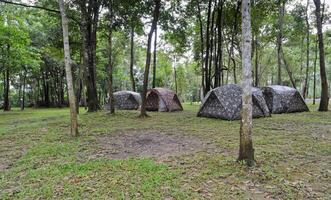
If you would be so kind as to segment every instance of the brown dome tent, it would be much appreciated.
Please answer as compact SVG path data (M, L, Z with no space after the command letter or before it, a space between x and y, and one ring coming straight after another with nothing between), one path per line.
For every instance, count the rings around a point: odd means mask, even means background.
M146 110L149 111L172 112L173 111L180 111L184 110L179 99L176 93L175 92L165 88L152 88L154 89L149 89L147 93L147 101Z
M278 85L271 85L273 86L269 86L262 88L264 97L267 103L269 109L271 113L276 114L284 113L299 112L309 111L309 109L306 104L300 93L295 89L290 87Z
M222 86L214 89L208 92L202 103L202 104L198 113L198 117L202 117L217 118L228 120L235 120L241 118L242 100L242 89L239 85L233 84ZM261 90L257 88L252 88L253 113L253 117L267 117L271 115L265 101Z

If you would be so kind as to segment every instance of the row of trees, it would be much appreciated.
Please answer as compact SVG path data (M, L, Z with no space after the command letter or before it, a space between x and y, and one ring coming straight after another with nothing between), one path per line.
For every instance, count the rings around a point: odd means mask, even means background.
M241 75L240 67L242 54L240 44L241 20L240 15L241 1L210 0L180 2L175 1L161 2L160 15L157 23L159 39L152 44L154 51L151 60L153 65L148 83L151 86L166 86L175 90L177 85L179 95L183 100L197 101L211 89L223 84L239 82ZM96 111L109 99L109 88L116 90L125 89L142 92L143 87L147 40L144 35L152 23L154 1L115 1L73 1L65 5L69 18L71 48L76 96L80 105L86 105L89 111ZM62 59L62 39L58 6L57 2L52 0L39 0L36 4L40 9L27 8L17 5L2 4L2 38L11 38L2 40L1 91L5 92L0 101L4 101L7 109L11 103L15 105L48 106L64 106L68 104L65 80L65 71ZM300 2L280 0L271 3L264 1L252 1L252 40L253 82L256 87L271 84L293 85L301 91L303 96L313 98L321 96L321 81L325 92L325 80L330 79L330 73L321 73L318 69L319 49L317 41L317 23L315 15L315 7L312 1ZM326 23L330 17L324 4L320 6L321 24ZM329 31L323 41L327 44L324 50L329 55ZM113 87L109 87L109 66L112 66ZM15 38L14 33L4 32L18 29L17 37L26 38ZM9 70L7 80L6 65ZM7 19L12 23L4 23ZM27 52L14 55L21 51ZM173 67L175 57L177 61ZM24 105L22 100L26 99Z
M125 89L142 92L143 102L140 116L145 116L146 93L149 86L163 86L175 88L181 97L192 100L198 100L213 88L229 83L245 82L245 90L243 98L242 145L251 141L251 81L256 86L271 84L291 85L296 88L302 88L302 96L307 97L312 90L314 100L316 95L317 81L321 83L320 92L321 100L319 110L324 111L328 109L328 76L325 63L325 53L329 53L329 44L325 49L324 42L329 43L329 32L325 32L327 37L323 38L322 26L329 18L326 6L318 0L303 2L280 0L272 2L260 1L232 1L224 0L176 1L146 0L142 1L92 0L78 0L65 3L61 0L57 2L52 0L38 0L34 6L0 0L5 6L1 9L0 34L1 55L0 69L3 75L2 82L3 104L4 110L10 110L10 96L14 97L23 110L28 96L29 104L36 106L63 106L71 104L72 135L78 135L77 120L78 105L85 105L89 112L97 111L103 103L110 102L111 113L115 113L112 94L114 90ZM242 146L240 159L253 159L253 149L252 145ZM153 78L149 80L151 63L153 66ZM319 73L317 69L317 59L319 59ZM243 66L243 74L237 68ZM255 69L250 68L252 61ZM254 79L250 80L252 72ZM251 18L254 23L250 24Z

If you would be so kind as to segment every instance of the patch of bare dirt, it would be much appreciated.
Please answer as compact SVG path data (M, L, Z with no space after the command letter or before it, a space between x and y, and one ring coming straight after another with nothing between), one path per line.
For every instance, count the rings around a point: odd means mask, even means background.
M131 157L150 157L158 159L162 159L166 158L170 156L174 156L185 155L203 151L209 152L211 151L216 152L216 146L210 142L195 136L189 136L178 133L166 132L155 130L135 130L137 131L124 132L120 132L115 134L109 135L102 135L97 138L97 148L91 157L95 158L104 157L112 159L125 159Z

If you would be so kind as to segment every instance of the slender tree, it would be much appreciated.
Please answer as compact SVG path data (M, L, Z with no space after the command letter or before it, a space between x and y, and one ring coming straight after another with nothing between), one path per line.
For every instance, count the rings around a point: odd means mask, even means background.
M309 8L309 0L307 0L306 11L306 19L305 17L306 23L307 32L306 35L306 42L307 46L306 53L306 70L305 75L304 84L302 92L303 97L305 100L308 90L308 83L309 69L309 65L310 45L310 33L309 16L309 12L308 14Z
M108 11L109 9L109 26L108 31L109 29L108 38L108 88L109 98L110 114L114 114L115 113L115 109L113 91L113 70L112 51L112 47L113 23L113 0L109 0Z
M278 24L277 44L277 55L278 71L277 80L277 84L280 85L282 84L282 79L281 75L282 75L281 71L282 59L282 49L283 31L283 26L285 7L285 0L279 0L278 3L278 10L279 15Z
M324 47L323 36L322 25L321 8L321 4L320 0L314 0L314 3L316 8L315 12L316 16L317 31L319 48L319 57L320 67L321 87L321 99L318 111L328 111L329 98L328 93L328 85L326 72L325 61Z
M242 101L242 116L240 128L240 144L238 161L245 161L248 166L252 166L255 162L254 157L254 152L252 138L252 109L253 111L252 104L252 77L251 54L251 50L252 46L251 44L252 38L251 27L250 4L250 0L243 0L242 3L242 69L243 75L242 86L243 90Z
M146 111L147 97L146 99L148 84L148 79L150 66L151 56L151 46L153 34L156 28L158 19L159 19L161 3L161 0L154 0L155 5L153 15L153 19L152 23L148 36L147 44L146 61L144 76L143 87L142 97L142 101L141 112L140 117L146 117L147 115Z
M200 62L201 68L201 96L202 98L205 94L205 79L204 58L204 40L203 29L203 25L201 13L200 2L197 3L198 15L199 28L200 38L200 54L201 64Z
M134 91L135 93L136 89L134 75L133 71L134 59L134 26L135 28L134 23L134 22L135 21L131 20L131 34L130 51L130 76L132 91Z
M156 63L157 55L157 25L156 25L154 33L154 46L153 61L153 76L152 87L155 88L156 86L156 67L157 61Z
M316 76L317 66L318 50L318 41L316 38L315 43L315 50L314 63L314 67L313 72L314 70L313 77L313 105L315 105L316 99Z
M205 85L204 96L209 92L210 88L210 80L209 73L210 75L209 68L209 62L210 44L210 28L211 16L212 12L211 10L212 4L212 0L209 0L208 7L207 21L206 34L206 48L205 63Z
M66 14L63 0L58 0L60 10L61 14L62 23L63 35L64 55L65 68L66 72L67 87L69 96L70 111L71 121L71 134L74 136L79 136L78 127L77 113L76 106L76 100L74 91L72 74L71 67L70 48L69 43L69 39L68 22Z

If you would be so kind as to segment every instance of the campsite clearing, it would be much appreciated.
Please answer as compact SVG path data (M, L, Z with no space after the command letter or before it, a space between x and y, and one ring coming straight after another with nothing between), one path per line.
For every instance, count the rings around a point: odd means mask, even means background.
M257 165L250 170L242 164L236 162L239 139L239 121L229 121L196 117L199 106L184 105L184 111L168 113L154 112L148 114L152 117L142 119L137 117L140 111L118 111L113 117L104 112L80 114L79 118L81 137L73 138L69 136L69 109L44 109L6 112L0 114L0 199L27 199L82 198L147 199L228 199L251 198L258 199L275 198L286 199L329 198L331 191L331 145L331 112L316 112L316 107L310 106L311 112L275 115L269 118L254 119L254 145ZM137 148L142 152L124 153L114 156L113 151L129 150L122 145L123 138L129 138L131 142L127 143L132 149ZM179 148L181 152L169 152L169 147ZM134 134L140 134L141 139L135 140ZM149 153L142 151L150 147ZM165 151L162 157L159 151ZM111 147L112 143L120 145ZM155 145L153 141L162 145Z

